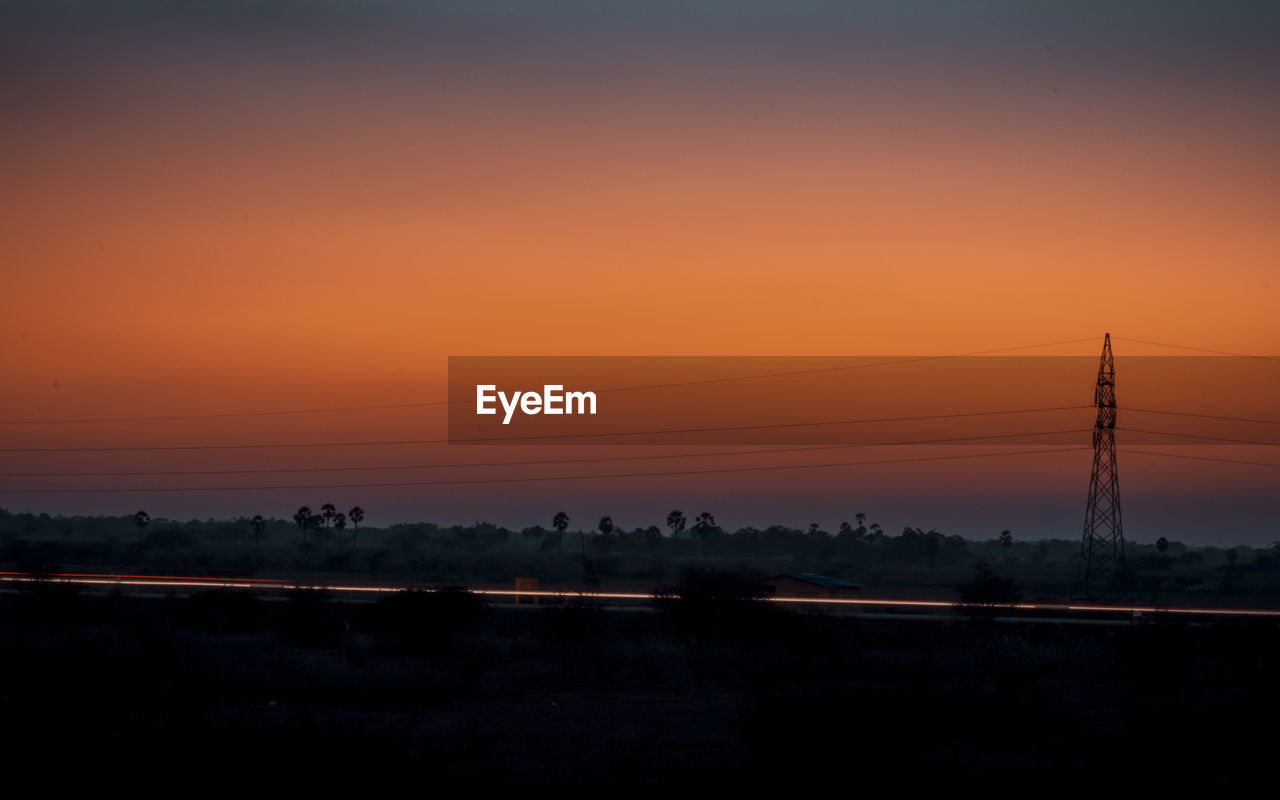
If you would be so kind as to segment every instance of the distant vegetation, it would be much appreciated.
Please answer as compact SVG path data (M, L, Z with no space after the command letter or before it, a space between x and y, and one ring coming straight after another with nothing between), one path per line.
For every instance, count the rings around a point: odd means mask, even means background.
M879 596L912 595L954 596L956 588L968 584L981 563L1014 582L1026 600L1058 599L1071 593L1080 545L1077 539L1024 540L1011 531L995 531L983 542L910 526L893 535L859 512L832 532L815 523L804 530L780 526L728 530L717 524L714 513L673 511L649 525L627 527L607 516L583 527L563 511L538 524L515 530L483 522L460 527L423 523L368 527L360 506L342 512L327 502L316 511L302 505L291 521L253 515L232 520L178 521L152 517L144 511L125 517L68 517L0 512L0 563L31 571L60 566L127 567L194 575L374 575L390 580L427 583L508 584L517 576L538 578L546 585L574 588L597 578L602 588L625 586L653 589L674 584L691 568L716 568L759 577L786 572L816 572L859 583ZM1280 602L1280 548L1193 547L1162 537L1155 543L1127 543L1128 565L1120 586L1128 596L1167 603L1181 597L1227 597L1259 604Z

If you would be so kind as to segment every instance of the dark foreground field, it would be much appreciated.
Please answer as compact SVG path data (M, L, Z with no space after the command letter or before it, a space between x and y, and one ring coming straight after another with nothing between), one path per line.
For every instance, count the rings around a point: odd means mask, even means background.
M0 596L0 714L8 776L125 775L131 782L178 774L188 781L235 780L271 774L299 784L353 777L390 790L382 778L407 774L422 791L485 796L668 796L699 787L721 794L856 793L883 786L967 796L1021 792L1052 796L1118 779L1140 788L1232 792L1273 774L1274 722L1280 709L1280 631L1270 623L1115 626L908 621L805 615L711 591L666 601L653 611L606 610L587 606L491 608L462 591L400 593L375 604L347 604L314 592L263 598L221 591L169 599L84 595L67 586L42 585Z

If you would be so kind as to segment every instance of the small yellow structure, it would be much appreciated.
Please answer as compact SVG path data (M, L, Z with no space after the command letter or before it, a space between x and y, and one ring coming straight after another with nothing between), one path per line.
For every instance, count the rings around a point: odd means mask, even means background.
M539 580L536 578L527 578L517 577L515 580L515 590L517 593L515 597L515 601L518 605L526 600L519 592L537 592L539 589ZM531 598L534 605L538 604L539 596L535 594Z

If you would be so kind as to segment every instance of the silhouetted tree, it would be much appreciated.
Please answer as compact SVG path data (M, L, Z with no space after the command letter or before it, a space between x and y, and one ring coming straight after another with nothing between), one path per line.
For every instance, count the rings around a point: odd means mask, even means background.
M321 516L324 522L326 529L331 524L335 517L336 513L336 507L331 503L324 503L321 508Z
M940 533L933 529L925 533L916 528L915 532L917 536L922 536L928 565L931 569L934 565L944 537Z
M707 535L716 528L716 523L712 513L704 511L700 513L696 519L692 529L698 535L703 536Z
M609 515L601 518L597 526L602 535L609 535L614 531L615 527L613 520Z
M134 514L134 523L139 529L141 535L151 520L148 513L142 510L140 510Z
M662 536L661 529L656 526L650 526L644 530L644 537L650 547L651 553L651 558L656 564L656 549L661 540Z
M335 512L333 519L333 526L337 533L337 539L339 548L341 548L342 541L341 539L343 531L347 524L347 516L341 512Z
M321 544L321 532L323 528L323 515L311 514L307 518L304 524L304 529L312 531L314 535L314 541Z
M865 515L860 512L854 515L857 522L857 528L846 521L841 523L838 536L842 539L852 539L856 541L862 540L866 536L867 530L864 523Z
M353 551L356 547L358 536L358 530L359 524L363 521L365 513L363 509L359 506L354 506L348 513L348 517L351 521L353 525L353 538L352 543Z
M544 531L540 526L534 526L530 527L525 527L521 532L522 536L527 540L531 538L536 541L542 539Z
M959 588L961 610L975 617L992 617L1000 606L1006 606L1019 602L1021 595L1016 584L1012 579L998 575L985 563L980 563L975 566L973 579L967 584Z
M554 516L552 521L553 527L557 532L557 550L562 549L562 542L564 533L568 526L570 519L566 512L560 511Z
M693 533L699 537L704 558L706 557L707 549L707 541L710 536L716 529L716 523L712 513L703 511L699 514L692 527Z
M671 529L673 541L678 539L678 533L686 528L686 519L682 511L678 510L673 510L667 516L666 521L667 527Z
M1002 554L1003 560L1007 562L1008 558L1008 552L1013 543L1013 538L1012 534L1008 529L1001 532L999 538L999 542L1002 548Z
M309 521L312 517L312 513L309 506L300 506L293 516L293 520L302 533L302 542L306 543L306 533L309 527Z
M255 546L260 547L261 536L266 524L265 519L259 514L253 517L250 521L250 525L253 531L255 539Z
M1169 546L1169 542L1167 538L1161 535L1156 542L1156 550L1163 556L1168 550Z

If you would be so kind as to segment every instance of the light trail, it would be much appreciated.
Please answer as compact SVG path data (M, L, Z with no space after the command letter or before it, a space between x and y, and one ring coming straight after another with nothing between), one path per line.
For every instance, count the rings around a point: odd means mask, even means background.
M304 589L367 594L388 594L419 588L411 585L337 584L254 578L216 579L174 576L115 575L103 573L61 573L39 578L20 572L0 571L0 582L17 584L44 582L99 586L123 586L151 588L186 588L272 590L293 590ZM1280 618L1280 609L1260 609L1107 605L1095 603L1015 603L986 606L997 611L1030 611L1071 613L1159 614ZM871 598L767 597L762 599L772 602L798 605L957 610L965 607L956 601ZM641 592L588 592L565 590L525 590L474 588L464 587L467 591L481 596L518 599L527 598L652 601L654 594Z

